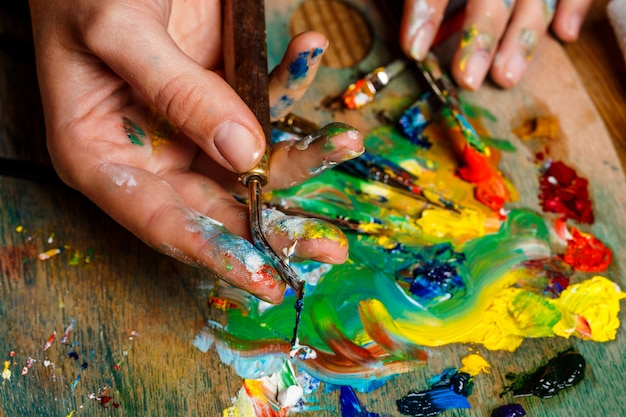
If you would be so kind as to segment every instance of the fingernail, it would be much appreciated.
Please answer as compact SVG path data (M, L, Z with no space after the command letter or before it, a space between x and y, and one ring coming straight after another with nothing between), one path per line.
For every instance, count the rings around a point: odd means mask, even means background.
M214 140L215 147L224 159L229 162L236 171L241 172L247 171L254 167L262 153L262 149L256 136L245 127L237 123L230 121L224 121L216 130Z
M505 76L507 80L509 80L511 86L516 85L520 80L522 76L528 65L529 60L520 52L517 52L511 56L505 68Z
M478 89L485 77L489 67L488 55L480 51L472 54L465 65L465 70L463 78L466 87L472 90Z
M433 26L429 24L426 24L419 28L411 40L411 46L409 50L409 54L413 59L417 60L421 60L425 57L434 38L435 34Z
M575 13L571 15L567 21L566 31L572 41L578 37L578 36L582 22L582 15Z

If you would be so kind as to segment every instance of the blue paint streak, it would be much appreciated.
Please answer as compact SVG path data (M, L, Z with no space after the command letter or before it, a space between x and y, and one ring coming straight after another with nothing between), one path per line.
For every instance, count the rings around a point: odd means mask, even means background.
M348 386L340 386L340 395L341 417L379 417L379 414L375 413L369 412L361 405L355 391L352 387Z

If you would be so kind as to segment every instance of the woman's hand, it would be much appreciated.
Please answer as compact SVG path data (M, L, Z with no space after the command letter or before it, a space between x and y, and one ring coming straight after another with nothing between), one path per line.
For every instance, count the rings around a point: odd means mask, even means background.
M496 83L504 87L512 87L519 82L533 56L536 47L550 27L558 38L564 41L573 41L577 39L583 21L593 0L467 0L462 37L453 61L451 72L456 81L464 88L475 90L481 85L488 72ZM448 0L405 0L400 39L401 46L407 55L417 60L423 59L430 47L441 22Z
M188 263L210 269L227 281L271 302L280 302L285 287L268 259L249 242L247 208L233 198L233 194L246 194L237 180L238 174L252 168L264 154L265 140L261 128L251 111L222 78L221 10L219 0L108 0L30 0L41 93L45 112L49 151L56 169L66 183L84 193L117 221L155 249ZM308 147L281 145L272 159L271 181L267 189L292 185L307 178L320 167L358 155L363 149L362 138L353 130L348 129L341 134L325 137ZM270 103L275 103L271 113L278 118L290 109L283 97L296 101L312 81L328 41L319 33L307 33L293 39L279 68L272 73ZM334 226L307 219L326 232L314 238L282 226L295 223L271 216L276 227L268 227L268 240L280 254L285 247L295 247L295 256L331 262L343 262L347 256L346 238ZM292 72L296 62L307 71Z

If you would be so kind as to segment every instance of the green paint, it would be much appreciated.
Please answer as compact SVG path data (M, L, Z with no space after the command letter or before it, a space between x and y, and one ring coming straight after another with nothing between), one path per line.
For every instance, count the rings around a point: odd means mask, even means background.
M130 140L132 144L140 146L144 146L144 141L146 137L146 134L142 128L137 124L128 118L123 116L123 127L127 136Z

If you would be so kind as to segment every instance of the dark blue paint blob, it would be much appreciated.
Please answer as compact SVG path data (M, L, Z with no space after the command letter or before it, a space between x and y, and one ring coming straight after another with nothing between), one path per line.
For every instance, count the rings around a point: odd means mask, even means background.
M499 407L493 410L490 417L521 417L526 415L526 412L520 404L508 404Z
M570 349L549 360L547 364L543 365L534 372L516 375L511 373L505 377L514 381L512 384L506 387L501 396L508 392L512 392L516 396L525 396L534 395L543 398L550 398L562 390L574 385L583 379L586 363L584 357L578 353Z
M361 405L357 396L353 388L349 386L340 386L340 397L341 417L379 417L379 414L375 413L369 412Z
M299 53L297 58L289 64L289 68L290 80L295 81L303 78L307 75L309 68L308 63L308 59L311 52L307 52L303 52Z
M432 118L427 118L424 113L424 106L428 106L427 100L430 93L426 93L414 104L407 109L401 116L398 122L401 129L410 142L419 147L425 149L430 149L432 146L432 142L424 135L424 131L432 121Z
M397 281L422 303L430 304L448 300L466 291L467 285L459 271L462 267L465 260L465 254L454 251L449 243L443 243L425 248L420 252L416 253L412 264L397 273Z
M404 397L397 401L398 410L401 414L417 417L430 416L434 416L449 409L453 409L470 408L470 404L466 397L472 393L473 383L472 377L468 374L463 372L458 372L456 369L450 368L440 374L434 377L429 380L430 388L419 392L412 391Z
M466 397L458 394L446 387L439 387L417 392L410 392L409 394L397 401L397 407L399 412L403 414L415 417L434 416L439 414L449 409L471 408Z

